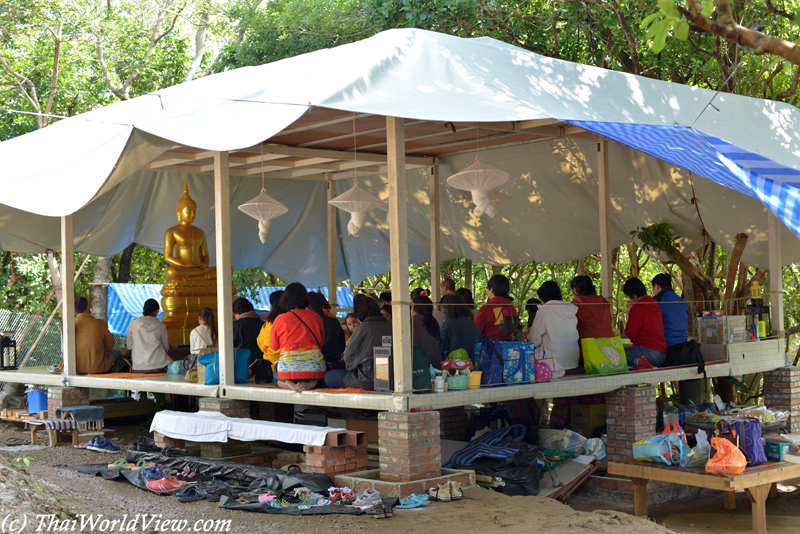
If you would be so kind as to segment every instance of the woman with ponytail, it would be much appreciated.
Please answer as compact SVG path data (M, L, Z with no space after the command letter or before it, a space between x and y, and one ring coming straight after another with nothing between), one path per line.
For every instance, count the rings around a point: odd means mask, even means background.
M434 308L432 300L426 296L420 295L413 299L412 314L412 342L414 347L419 347L428 353L428 362L437 369L441 369L441 363L442 359L440 350L441 334L439 324L433 314Z
M218 344L218 331L215 322L215 317L213 312L209 307L205 307L200 310L198 318L199 326L192 330L190 337L190 354L198 355L202 349L210 347L216 347Z

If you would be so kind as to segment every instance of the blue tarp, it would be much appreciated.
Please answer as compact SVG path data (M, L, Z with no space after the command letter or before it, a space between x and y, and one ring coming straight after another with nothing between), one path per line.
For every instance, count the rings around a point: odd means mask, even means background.
M134 319L141 316L144 302L151 297L161 303L161 284L123 284L111 283L109 287L107 300L108 312L108 325L111 333L118 336L126 336L129 324ZM269 310L269 296L272 292L284 289L283 287L264 287L258 289L257 298L251 300L256 310L263 311ZM353 308L353 295L350 287L337 287L337 303L339 308ZM328 298L328 287L321 287L321 292ZM347 312L340 312L336 315L341 319L345 318ZM159 312L158 318L163 317L163 312ZM316 288L309 288L311 292Z

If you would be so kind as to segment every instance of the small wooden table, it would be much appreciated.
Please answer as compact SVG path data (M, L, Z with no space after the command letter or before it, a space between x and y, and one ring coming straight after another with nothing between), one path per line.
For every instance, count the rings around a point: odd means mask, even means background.
M785 462L768 462L757 466L747 467L742 474L734 476L725 476L708 474L703 467L688 467L672 466L651 462L637 462L633 457L608 462L608 474L628 476L634 484L634 509L637 516L647 516L647 482L653 480L725 491L725 509L735 509L735 490L744 490L750 500L752 509L753 530L755 534L767 534L765 502L773 484L787 480L800 477L800 464Z

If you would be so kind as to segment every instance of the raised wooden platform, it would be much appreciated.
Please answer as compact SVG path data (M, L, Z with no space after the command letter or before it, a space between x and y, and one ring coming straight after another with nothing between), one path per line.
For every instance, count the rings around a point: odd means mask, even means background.
M791 479L800 477L800 464L785 462L768 462L757 466L747 467L742 474L734 476L715 475L706 473L704 467L688 467L672 466L651 462L639 462L632 457L608 462L608 470L610 474L628 476L634 484L634 505L635 515L647 517L647 484L649 480L654 480L711 489L721 490L725 492L725 509L735 509L735 491L744 490L751 502L753 529L754 534L767 534L765 501L773 484Z

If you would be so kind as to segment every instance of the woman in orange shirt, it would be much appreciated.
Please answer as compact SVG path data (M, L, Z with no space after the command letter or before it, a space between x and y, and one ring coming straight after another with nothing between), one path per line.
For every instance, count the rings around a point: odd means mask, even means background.
M270 348L280 351L280 357L275 366L274 379L279 388L291 389L299 393L314 388L325 375L326 367L320 350L322 341L325 339L322 318L316 313L308 310L309 298L305 287L299 283L291 283L286 288L280 300L280 307L287 311L275 318L270 331Z

